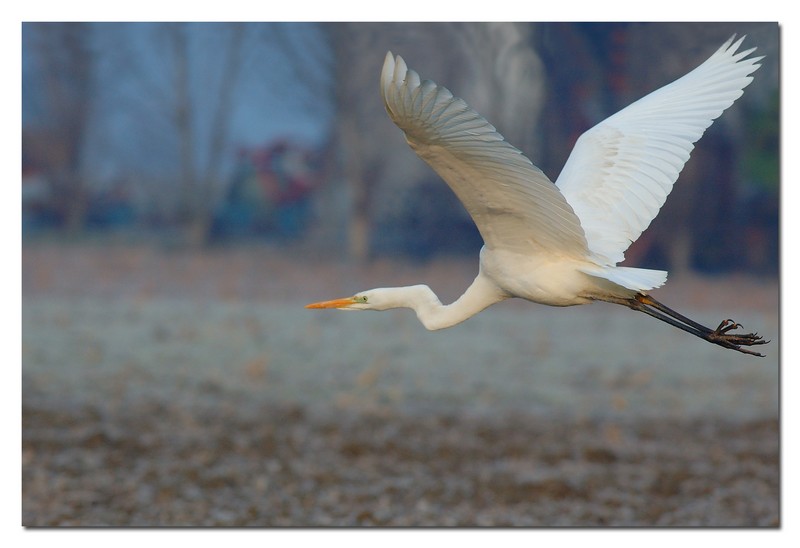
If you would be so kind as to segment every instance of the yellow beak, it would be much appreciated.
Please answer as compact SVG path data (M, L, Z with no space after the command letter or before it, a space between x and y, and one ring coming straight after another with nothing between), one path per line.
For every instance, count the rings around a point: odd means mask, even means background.
M347 298L343 298L313 303L306 305L305 308L310 309L334 309L346 307L356 303L355 299L352 296Z

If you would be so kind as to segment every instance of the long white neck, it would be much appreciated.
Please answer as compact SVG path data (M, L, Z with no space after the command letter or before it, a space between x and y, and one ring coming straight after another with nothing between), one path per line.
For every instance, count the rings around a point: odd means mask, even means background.
M509 297L501 291L491 282L479 274L461 297L451 304L444 306L434 292L426 285L420 285L383 289L386 300L386 304L380 308L385 309L405 307L413 309L422 324L429 330L437 330L447 328L457 324L469 318L493 304Z

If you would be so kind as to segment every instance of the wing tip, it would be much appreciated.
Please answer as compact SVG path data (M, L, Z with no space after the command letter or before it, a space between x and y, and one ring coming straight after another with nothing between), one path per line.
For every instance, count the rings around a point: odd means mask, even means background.
M386 75L387 74L392 74L394 70L395 60L393 53L389 50L386 54L384 58L384 62L382 70L382 74Z
M392 81L396 83L401 83L405 80L408 68L402 56L398 55L395 58L394 72L392 77Z
M748 35L745 34L737 38L737 34L734 33L716 52L718 54L724 54L729 56L736 62L744 62L749 64L754 67L754 70L760 67L759 61L765 58L765 56L761 56L748 58L748 56L757 50L757 47L753 47L739 52L739 49Z
M390 83L391 83L395 68L395 58L391 51L387 51L384 59L384 63L381 72L381 93L383 98L385 99L387 90Z

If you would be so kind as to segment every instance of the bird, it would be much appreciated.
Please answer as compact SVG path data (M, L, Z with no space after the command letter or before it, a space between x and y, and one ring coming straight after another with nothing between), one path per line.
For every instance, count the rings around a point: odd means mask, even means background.
M463 100L409 68L401 56L387 52L380 76L380 90L387 115L404 134L408 145L446 182L469 213L483 239L477 276L463 294L446 306L427 285L370 289L348 297L307 304L307 309L376 310L411 308L428 331L449 328L506 299L519 298L540 304L560 307L608 302L641 312L721 347L756 356L764 355L746 348L769 343L756 333L738 333L742 325L728 318L712 329L684 316L656 300L649 292L666 283L667 271L620 266L626 250L651 223L668 196L695 144L707 128L742 95L763 57L751 57L756 48L739 51L745 38L734 35L693 71L639 99L581 134L555 183Z

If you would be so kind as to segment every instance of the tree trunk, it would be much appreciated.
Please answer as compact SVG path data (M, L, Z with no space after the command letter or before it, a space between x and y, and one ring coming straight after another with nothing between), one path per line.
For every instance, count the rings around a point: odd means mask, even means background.
M41 68L44 104L33 145L25 148L32 162L38 165L46 175L65 229L73 233L81 231L84 227L88 206L88 196L82 171L84 150L91 112L93 84L94 54L91 45L91 26L85 23L30 23L31 48ZM30 139L25 145L31 145Z

